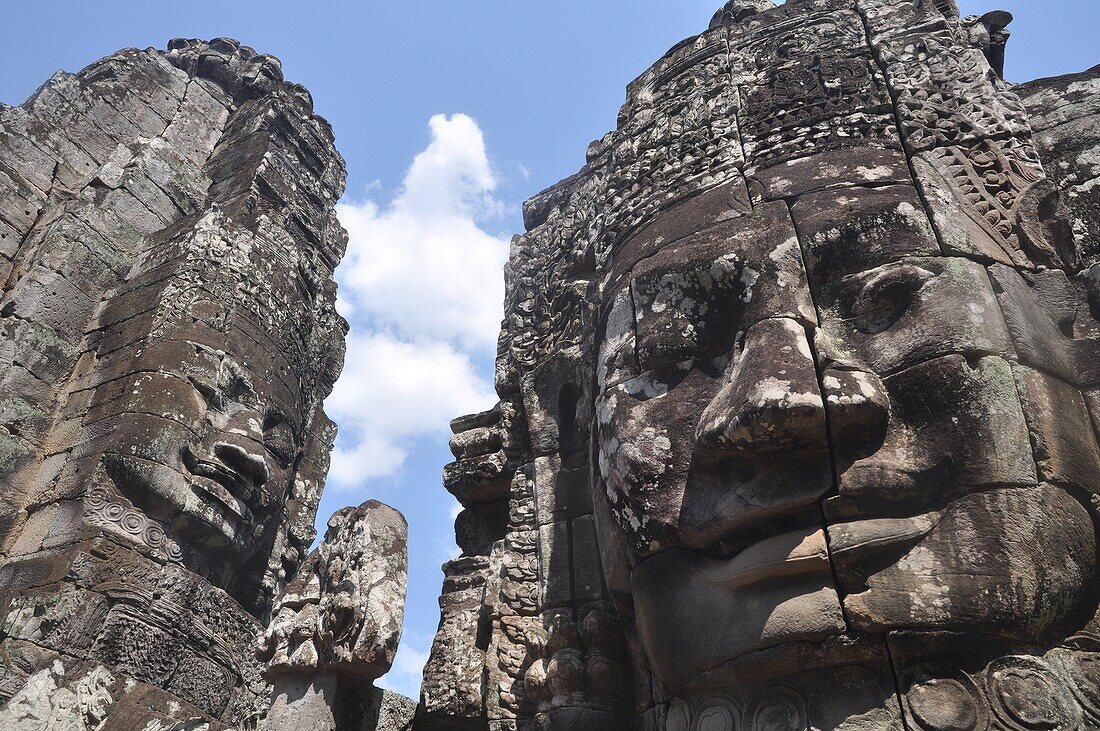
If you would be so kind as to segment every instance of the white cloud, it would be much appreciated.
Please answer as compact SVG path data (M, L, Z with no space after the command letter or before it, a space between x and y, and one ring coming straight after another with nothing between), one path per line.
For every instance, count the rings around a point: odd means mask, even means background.
M419 649L430 647L430 640L426 642L406 631L403 636L390 671L375 682L377 686L400 693L418 702L419 698L422 671L429 657L429 649Z
M348 251L336 274L340 285L339 307L351 323L344 371L325 407L342 431L328 478L337 487L355 487L364 480L391 475L399 471L416 439L432 434L444 439L450 418L490 407L496 399L484 365L491 362L502 313L504 264L509 249L506 239L485 232L479 224L499 214L503 207L491 196L497 184L489 163L482 132L471 117L435 115L430 121L431 142L412 162L398 193L385 204L372 200L338 205L338 216L349 233Z
M481 229L478 222L499 212L502 207L491 195L497 184L489 166L482 134L474 120L458 113L449 118L439 114L430 120L432 139L427 148L416 156L406 175L401 191L386 208L370 200L360 204L343 204L338 207L339 216L350 236L349 250L339 270L342 298L355 316L367 316L391 326L403 338L430 337L459 343L464 348L493 347L502 314L503 288L502 269L508 253L508 242Z
M491 383L478 375L469 356L448 343L436 340L404 341L389 333L368 330L357 332L354 326L347 340L347 355L344 372L326 403L326 410L342 429L340 442L332 457L329 479L339 485L353 485L363 480L393 474L403 463L412 440L429 433L445 434L451 418L486 408L496 400Z

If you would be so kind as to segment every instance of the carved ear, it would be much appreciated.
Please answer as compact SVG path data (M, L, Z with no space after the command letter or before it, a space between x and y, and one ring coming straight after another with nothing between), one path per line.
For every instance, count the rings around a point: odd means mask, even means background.
M1065 213L1059 190L1051 181L1043 179L1031 186L1021 197L1018 207L1020 242L1028 255L1035 262L1074 271L1080 267L1079 254L1072 228Z

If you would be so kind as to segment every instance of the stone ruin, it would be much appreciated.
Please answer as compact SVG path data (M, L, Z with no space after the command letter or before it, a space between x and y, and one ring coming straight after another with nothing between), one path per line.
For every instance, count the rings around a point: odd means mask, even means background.
M494 409L455 420L444 486L465 506L454 527L462 557L445 565L440 621L418 704L373 686L392 664L400 634L407 564L405 519L375 500L336 513L313 551L315 516L335 432L321 405L341 369L345 323L335 311L333 273L347 239L334 214L345 166L304 88L284 81L278 61L227 39L172 41L167 51L121 51L76 74L58 73L22 106L0 108L0 729L73 731L666 729L670 731L1008 731L1100 729L1100 586L1097 561L1100 479L1100 70L1013 86L1001 79L1010 14L961 18L953 0L730 0L703 33L678 44L629 86L616 130L590 145L583 170L530 199L508 263Z
M328 122L314 114L308 91L283 79L279 61L231 40L177 40L166 51L125 49L75 74L59 72L20 107L0 107L0 623L0 728L21 731L139 731L257 729L274 701L273 719L302 708L273 693L306 675L347 701L333 711L385 717L390 729L407 728L413 704L373 689L370 682L388 669L400 634L406 569L404 519L373 501L334 515L325 541L307 558L335 429L321 407L342 367L346 323L336 312L333 273L348 240L334 213L346 174Z
M401 635L407 571L407 525L401 513L374 500L337 512L330 520L324 541L309 557L277 600L271 619L260 642L257 657L266 662L266 675L273 685L272 702L266 718L266 731L280 731L353 729L397 731L411 722L416 705L412 700L378 690L370 684L391 669Z
M496 371L497 407L456 420L444 485L465 506L454 528L463 555L445 566L440 625L425 673L418 729L578 729L940 731L1100 728L1100 628L1096 547L1100 501L1100 70L1013 86L1001 79L1010 14L962 18L951 0L731 0L701 34L680 43L629 85L615 130L589 146L585 168L524 204L525 233L512 242Z

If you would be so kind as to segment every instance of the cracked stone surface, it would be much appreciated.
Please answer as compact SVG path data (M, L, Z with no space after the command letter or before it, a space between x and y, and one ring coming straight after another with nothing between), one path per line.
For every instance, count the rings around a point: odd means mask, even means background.
M165 49L124 49L74 74L59 71L19 107L0 106L0 725L7 729L138 730L256 728L267 713L271 689L252 650L276 599L306 557L336 429L321 407L342 367L346 324L336 312L333 273L348 240L334 213L343 190L346 170L328 123L314 113L309 91L284 79L279 61L228 38L208 41L175 39ZM397 588L368 606L371 625L391 662L404 590L404 532L373 543L359 535L357 556L388 554ZM326 607L351 596L339 587L325 587ZM370 655L375 639L364 639L349 655ZM363 623L363 607L351 602L348 610Z
M1009 13L961 18L952 0L747 0L724 3L704 32L680 43L630 84L615 130L589 145L584 169L528 200L506 269L506 311L496 363L497 408L452 422L455 461L445 469L444 485L465 506L455 525L463 555L445 566L440 626L425 673L417 721L424 729L817 729L926 731L1100 728L1100 632L1096 543L1100 463L1100 256L1097 252L1098 70L1014 86L1001 79Z

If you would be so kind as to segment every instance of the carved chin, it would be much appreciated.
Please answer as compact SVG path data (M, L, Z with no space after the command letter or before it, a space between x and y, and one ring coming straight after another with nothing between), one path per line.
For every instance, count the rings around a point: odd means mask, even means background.
M645 559L632 574L634 605L640 636L657 675L672 688L679 689L700 676L755 651L792 642L819 641L846 631L839 598L833 586L822 531L775 537L731 559L714 559L693 551L670 550Z
M161 523L169 533L200 549L215 549L241 545L242 541L251 543L250 531L242 529L249 522L212 495L218 485L206 490L196 483L206 481L199 478L189 477L164 464L122 455L105 455L104 465L109 476L121 493L150 518Z
M631 581L638 631L654 670L669 687L680 689L705 675L723 672L745 655L791 643L816 642L847 632L885 633L907 628L1026 640L1063 636L1081 623L1082 603L1097 569L1094 526L1087 510L1064 490L1046 484L1033 487L992 490L962 497L941 511L911 518L870 520L831 525L823 530L809 527L763 539L729 559L676 548L645 559L633 570Z

